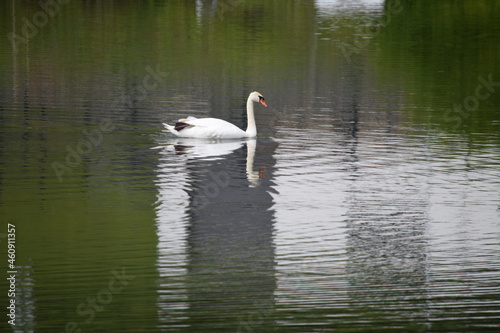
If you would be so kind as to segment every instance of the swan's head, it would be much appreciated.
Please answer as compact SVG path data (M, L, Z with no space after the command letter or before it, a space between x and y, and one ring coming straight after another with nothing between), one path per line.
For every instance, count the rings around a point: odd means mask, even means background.
M255 91L250 94L249 99L250 99L254 102L258 102L264 106L267 107L267 105L263 96L258 92Z

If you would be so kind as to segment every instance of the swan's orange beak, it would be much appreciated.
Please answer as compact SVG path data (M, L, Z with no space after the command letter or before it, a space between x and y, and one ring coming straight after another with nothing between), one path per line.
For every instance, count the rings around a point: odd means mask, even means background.
M265 98L260 98L259 101L264 107L267 107L267 105L264 99Z

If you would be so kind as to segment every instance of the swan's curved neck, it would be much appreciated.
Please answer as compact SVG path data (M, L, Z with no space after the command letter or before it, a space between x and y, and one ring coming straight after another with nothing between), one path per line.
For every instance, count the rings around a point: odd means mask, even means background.
M246 107L247 109L247 126L246 133L247 137L255 137L257 133L256 124L254 114L254 103L251 99L250 96L247 101Z

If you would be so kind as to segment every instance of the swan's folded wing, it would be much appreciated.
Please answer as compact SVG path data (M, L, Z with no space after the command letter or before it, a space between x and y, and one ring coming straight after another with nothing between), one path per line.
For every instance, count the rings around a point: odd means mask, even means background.
M180 119L175 125L175 133L177 136L186 137L211 138L239 138L245 136L245 132L240 129L236 126L226 121L215 118L196 118L192 117L189 119Z
M181 120L177 122L176 121L174 129L177 131L181 131L183 129L187 127L191 127L196 126L191 124L186 121L181 121Z

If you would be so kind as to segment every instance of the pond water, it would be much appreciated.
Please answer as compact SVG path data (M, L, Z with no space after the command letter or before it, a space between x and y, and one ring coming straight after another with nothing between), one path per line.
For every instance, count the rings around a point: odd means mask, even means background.
M75 0L56 2L19 1L2 3L0 70L0 197L2 274L0 296L4 308L15 300L15 327L2 309L1 331L30 332L454 332L498 331L500 327L500 60L500 4L493 1L267 1L233 0L92 2ZM244 128L246 124L245 100L254 89L264 94L269 108L256 106L258 139L219 141L179 139L165 132L162 125L190 115L222 118ZM15 235L15 260L9 268L7 248L11 233ZM9 294L9 271L15 271L15 297Z

